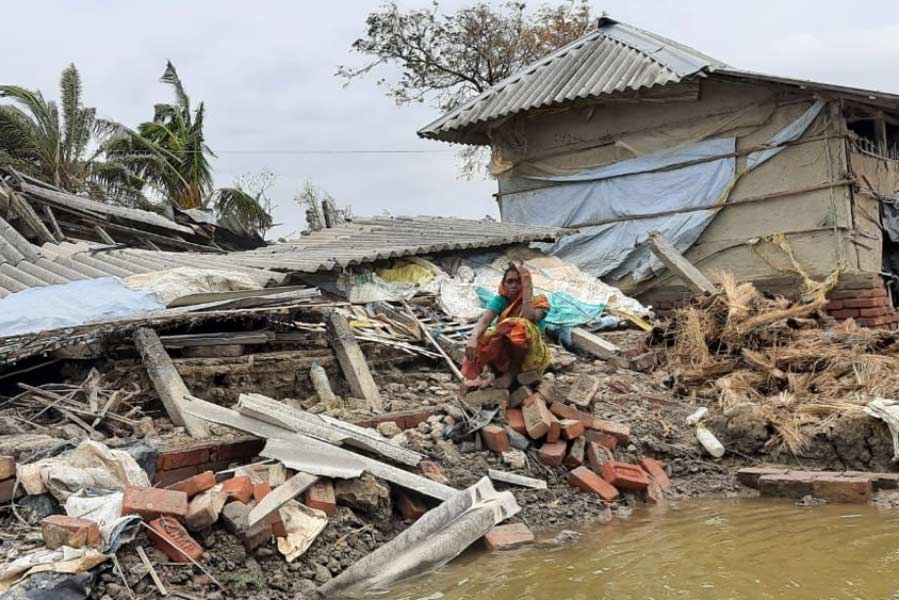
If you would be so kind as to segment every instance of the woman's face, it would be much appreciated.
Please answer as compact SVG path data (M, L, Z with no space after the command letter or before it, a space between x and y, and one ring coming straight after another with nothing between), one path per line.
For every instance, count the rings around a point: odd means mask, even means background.
M507 299L513 299L521 292L521 280L517 271L510 271L505 274L504 281Z

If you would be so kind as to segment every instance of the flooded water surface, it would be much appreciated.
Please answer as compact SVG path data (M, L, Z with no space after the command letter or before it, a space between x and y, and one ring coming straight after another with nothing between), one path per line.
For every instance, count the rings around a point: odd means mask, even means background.
M872 599L899 598L899 513L869 506L833 505L802 507L785 501L743 500L687 501L635 512L632 518L584 530L578 542L560 546L536 546L499 553L469 552L439 572L402 584L385 597L392 600L531 599L699 600L752 599Z

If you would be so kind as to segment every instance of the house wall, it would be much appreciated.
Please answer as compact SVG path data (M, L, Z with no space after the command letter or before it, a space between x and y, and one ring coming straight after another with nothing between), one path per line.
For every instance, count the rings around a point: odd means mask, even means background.
M841 266L848 272L879 270L879 243L861 252L856 249L852 197L845 181L849 171L845 131L835 103L824 110L796 145L786 148L774 158L738 179L725 206L685 255L713 281L722 270L734 273L740 281L754 280L760 287L783 293L797 290L800 269L811 277L824 278ZM759 146L800 116L814 101L812 94L797 94L766 86L703 79L697 101L606 104L529 113L506 122L494 134L494 166L502 191L509 191L510 175L566 174L713 137L736 137L738 155ZM608 282L655 305L675 302L687 292L682 282L666 273L657 278L637 284L629 278ZM795 265L783 249L761 238L781 234L795 257ZM744 169L745 156L738 156L737 173Z

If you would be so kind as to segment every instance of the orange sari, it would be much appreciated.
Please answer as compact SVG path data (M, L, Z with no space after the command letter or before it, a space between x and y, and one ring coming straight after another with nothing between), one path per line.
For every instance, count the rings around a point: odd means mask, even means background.
M499 373L505 373L512 369L510 350L510 345L526 352L521 367L522 372L533 370L543 373L552 361L552 355L537 324L521 316L523 298L520 292L504 311L499 315L496 326L485 331L478 340L477 357L475 361L464 360L461 369L463 375L468 379L477 379L485 367L489 366ZM532 304L535 309L549 310L550 304L544 295L532 297ZM505 296L505 284L501 282L498 290L499 294Z

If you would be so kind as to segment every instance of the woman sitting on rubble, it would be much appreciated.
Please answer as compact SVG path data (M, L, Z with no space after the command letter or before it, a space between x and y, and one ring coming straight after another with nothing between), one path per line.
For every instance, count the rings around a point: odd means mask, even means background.
M462 368L466 387L480 387L482 382L478 379L485 367L490 367L495 376L492 383L494 387L509 388L519 373L535 370L541 373L551 364L552 356L542 336L550 306L546 296L533 296L531 273L526 268L509 264L505 271L496 296L488 303L485 311L478 321L466 345L466 355ZM496 325L491 327L495 319Z

